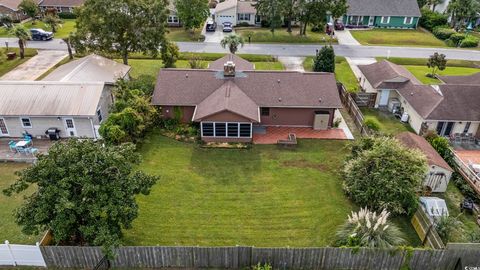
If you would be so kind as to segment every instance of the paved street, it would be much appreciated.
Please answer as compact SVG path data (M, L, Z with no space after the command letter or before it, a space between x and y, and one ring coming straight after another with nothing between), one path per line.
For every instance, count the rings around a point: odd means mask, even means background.
M334 45L336 55L357 58L370 58L380 56L419 58L427 58L434 52L444 53L448 59L456 59L480 61L480 51L476 50L441 48L400 47L374 46L342 45ZM239 49L239 53L258 54L264 54L280 56L311 56L315 55L315 50L320 48L322 45L306 44L246 44L244 47ZM181 51L186 52L206 52L210 53L219 52L228 52L216 43L206 43L178 42ZM31 48L54 50L66 50L66 46L62 40L54 39L55 40L45 42L39 41L29 41L27 46ZM12 47L18 46L15 38L0 38L0 46L5 46L5 41L9 41L9 45Z

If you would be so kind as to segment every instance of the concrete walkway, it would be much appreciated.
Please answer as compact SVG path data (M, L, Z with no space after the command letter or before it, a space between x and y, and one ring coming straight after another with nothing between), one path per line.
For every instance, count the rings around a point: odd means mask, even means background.
M340 111L341 110L336 109L334 115L334 121L338 120L336 119L341 119L341 121L338 128L343 130L343 131L345 135L348 140L354 140L354 137L347 124Z
M351 68L357 79L361 77L362 74L359 68L358 69L358 65L366 65L371 64L377 62L375 58L356 58L346 57L346 60L349 64Z
M345 45L359 46L361 45L351 34L349 30L345 29L346 30L336 31L335 32L335 36L337 39L340 45Z
M278 59L284 66L286 71L294 71L305 72L303 65L303 63L305 59L304 57L285 57L281 56L283 57L278 57Z
M20 65L0 78L0 80L7 81L31 81L35 80L49 70L66 57L68 56L67 51L39 51L37 55L33 57L24 63Z

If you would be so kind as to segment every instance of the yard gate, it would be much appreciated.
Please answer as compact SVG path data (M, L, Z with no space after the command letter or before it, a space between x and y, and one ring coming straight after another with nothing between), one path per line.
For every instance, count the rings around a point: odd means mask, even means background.
M39 245L23 245L9 244L9 242L5 240L5 244L0 244L0 266L36 266L47 267L40 249Z

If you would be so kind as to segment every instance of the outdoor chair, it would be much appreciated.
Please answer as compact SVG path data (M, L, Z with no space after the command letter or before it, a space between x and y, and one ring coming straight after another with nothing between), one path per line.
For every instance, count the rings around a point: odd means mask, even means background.
M27 150L25 148L21 147L17 147L16 150L17 152L23 154L27 154Z
M13 152L17 152L16 145L17 144L13 141L11 141L7 144L9 145L9 149Z
M461 143L462 141L462 135L459 133L455 133L454 136L454 142L457 143Z
M37 154L38 154L38 149L36 148L27 148L26 151L34 156Z

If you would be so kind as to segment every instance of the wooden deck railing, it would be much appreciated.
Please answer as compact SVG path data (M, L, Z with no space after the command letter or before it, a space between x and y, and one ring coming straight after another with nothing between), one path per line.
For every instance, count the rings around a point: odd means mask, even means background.
M454 151L453 153L453 160L455 163L457 170L472 188L480 197L480 177L457 155Z

